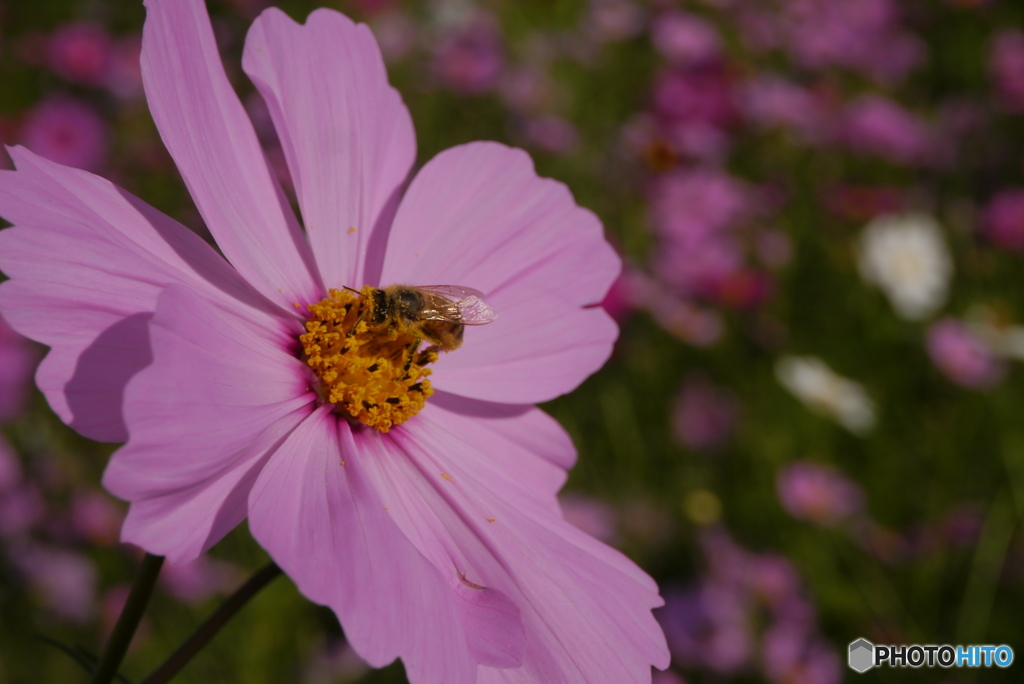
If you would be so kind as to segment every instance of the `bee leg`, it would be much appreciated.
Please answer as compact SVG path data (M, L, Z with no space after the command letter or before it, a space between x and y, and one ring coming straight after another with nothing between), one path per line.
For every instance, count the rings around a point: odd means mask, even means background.
M403 369L407 375L417 356L417 350L422 340L422 337L417 337L409 348L408 358L407 359Z
M355 334L359 324L363 319L365 315L365 310L366 309L362 310L345 337L351 337Z
M436 359L436 357L431 357L441 348L435 344L432 344L416 354L416 362L421 366L426 366L431 361Z

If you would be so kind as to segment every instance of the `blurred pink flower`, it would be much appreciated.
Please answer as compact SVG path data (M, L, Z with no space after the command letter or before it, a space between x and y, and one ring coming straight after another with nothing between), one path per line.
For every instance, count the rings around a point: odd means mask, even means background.
M703 376L691 376L684 383L673 412L673 434L679 442L690 449L701 450L714 450L719 448L730 438L736 419L737 407L735 399L731 393L714 385Z
M927 123L905 109L895 101L881 95L864 95L848 104L843 114L842 136L846 144L854 151L879 156L897 164L913 165L929 162L933 156L933 134Z
M579 137L578 132L571 122L561 117L553 115L543 115L529 118L526 123L524 132L526 140L533 145L545 151L564 155L572 153L578 147Z
M238 568L229 563L211 558L208 554L204 554L188 562L181 564L166 564L161 571L160 578L161 583L170 594L186 603L195 604L202 603L215 594L231 592L243 578Z
M751 192L743 182L721 171L708 168L700 168L691 170L680 171L660 177L654 186L651 202L651 217L657 233L670 242L690 243L724 231L751 213L753 198Z
M131 503L121 539L180 564L196 558L247 517L251 533L309 599L334 609L353 648L374 667L402 657L410 682L467 683L510 676L520 682L647 683L651 666L668 666L667 646L650 609L661 604L654 581L623 556L563 520L555 497L576 457L570 438L555 421L532 405L572 390L608 359L618 329L597 305L622 267L594 214L577 206L565 185L538 177L527 154L495 143L471 143L440 153L405 184L417 154L411 117L388 78L370 30L331 10L317 10L301 26L276 9L261 13L247 35L242 66L266 100L291 172L305 231L271 172L246 112L228 81L202 0L150 2L143 35L142 70L150 112L225 260L197 235L126 192L93 175L50 162L22 148L11 149L18 171L0 173L0 214L15 225L0 232L0 266L11 279L0 285L0 308L15 329L51 347L37 379L55 412L86 437L127 443L113 455L102 480L108 490ZM348 314L368 305L341 287L450 282L481 290L499 318L466 331L463 347L432 364L433 396L399 364L407 353L419 369L437 359L412 337L382 340L378 328L358 333L360 347L324 348ZM367 381L338 383L317 366L312 354L325 354ZM330 393L342 390L378 393L365 416Z
M794 517L821 525L832 525L849 518L860 512L863 507L863 493L861 488L834 468L807 461L801 461L785 467L777 474L776 487L779 498L785 509Z
M651 202L651 218L656 232L661 238L653 262L653 268L661 280L674 288L685 297L695 297L737 308L747 308L763 302L769 293L768 282L764 276L745 269L744 249L732 229L759 209L755 193L740 181L720 171L705 168L676 172L662 176L654 186Z
M1016 252L1024 252L1024 189L1016 188L1000 191L991 198L988 204L982 210L980 219L980 226L983 233L994 243L1005 249Z
M834 66L862 73L881 83L898 83L925 60L926 49L922 39L900 27L900 5L892 0L846 0L839 2L828 0L787 0L781 4L781 12L773 16L769 10L744 21L748 40L769 47L782 46L799 65L812 70L824 70Z
M118 540L118 535L124 516L119 506L104 493L96 491L80 491L72 498L70 510L71 524L77 534L93 543L105 546L114 545Z
M717 301L721 286L730 278L741 271L744 265L743 250L738 241L730 235L714 234L703 236L695 234L688 239L666 241L659 247L652 264L657 275L684 297L702 299L706 301Z
M653 87L653 107L656 115L673 123L700 123L719 128L730 126L736 121L737 109L731 81L723 65L717 61L706 65L669 69L656 78Z
M966 388L982 390L988 389L1000 383L1005 375L1006 369L1005 363L995 355L993 351L981 336L956 319L947 317L931 325L927 332L926 346L930 357L937 368L956 384Z
M793 597L799 595L801 581L791 562L781 555L765 554L759 554L749 558L745 566L746 584L755 595L766 604L773 606L793 606Z
M782 556L753 553L734 542L723 528L713 527L702 533L700 540L707 568L698 583L687 590L666 592L666 606L656 612L664 627L676 665L686 668L706 669L725 676L748 672L759 664L768 681L777 684L837 684L840 671L838 658L818 633L814 606L802 596L802 582L792 565Z
M79 22L65 25L54 32L50 37L48 43L47 56L50 67L59 75L70 81L86 85L100 85L105 80L112 61L112 41L105 28L100 24L89 22Z
M808 625L783 622L770 626L764 637L762 649L762 658L765 673L769 682L776 684L838 684L842 681L843 675L840 659L834 650L822 639L812 632Z
M480 14L467 23L453 28L438 41L431 67L433 72L444 86L455 91L472 94L488 91L497 84L505 62L502 36L496 21L488 15Z
M21 538L42 522L46 512L45 503L37 487L32 482L16 481L13 485L0 493L0 537L10 540Z
M993 37L989 57L989 70L999 101L1009 112L1024 112L1024 32L1015 28L1001 30Z
M681 592L667 592L665 598L667 604L656 613L665 631L675 664L685 668L705 668L721 675L736 674L747 666L754 653L755 643L744 598L740 590L720 583L709 583Z
M20 141L29 149L41 156L61 164L87 170L95 170L102 165L106 158L108 133L106 123L92 108L74 99L58 96L44 101L29 112L20 132Z
M684 66L712 61L720 56L722 48L721 39L717 30L709 21L695 15L675 10L670 10L661 13L653 20L651 30L651 39L656 49L669 61Z
M53 547L32 546L13 549L11 558L14 564L25 577L47 608L60 617L70 621L82 623L90 619L95 609L97 574L95 567L86 556Z
M742 85L739 92L739 102L745 116L756 124L766 128L783 127L793 132L803 143L818 143L824 141L830 134L830 118L823 104L815 93L781 76L768 73L758 73Z

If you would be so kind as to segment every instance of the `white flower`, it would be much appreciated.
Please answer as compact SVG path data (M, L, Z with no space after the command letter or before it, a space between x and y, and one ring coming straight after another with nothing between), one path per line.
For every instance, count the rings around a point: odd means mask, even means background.
M859 435L867 434L873 427L876 419L874 404L861 385L832 371L821 359L811 356L785 356L778 360L775 367L776 375L781 384L811 409L832 418L852 432Z
M933 217L922 213L908 213L903 215L888 215L879 217L870 222L864 230L861 239L859 259L860 272L865 281L875 284L883 290L900 316L909 320L923 320L935 312L945 303L953 267L942 233L941 227Z

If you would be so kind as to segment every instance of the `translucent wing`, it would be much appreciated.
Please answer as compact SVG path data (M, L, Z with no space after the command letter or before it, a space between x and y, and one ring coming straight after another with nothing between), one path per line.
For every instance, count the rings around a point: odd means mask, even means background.
M435 286L420 286L419 289L432 296L431 305L423 310L422 318L426 320L441 320L461 323L465 325L481 325L493 322L497 317L497 313L483 300L483 293L472 288L447 285L437 285Z

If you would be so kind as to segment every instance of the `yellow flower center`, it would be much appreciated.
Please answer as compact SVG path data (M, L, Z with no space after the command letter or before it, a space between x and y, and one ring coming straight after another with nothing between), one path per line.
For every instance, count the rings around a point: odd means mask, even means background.
M365 285L358 294L348 290L331 289L325 299L308 306L310 317L305 326L307 332L300 336L305 360L319 379L317 390L322 401L335 405L335 411L353 420L384 432L418 414L433 391L427 378L432 372L424 366L438 359L436 349L419 350L421 338L408 328L374 315L374 294L382 291Z

